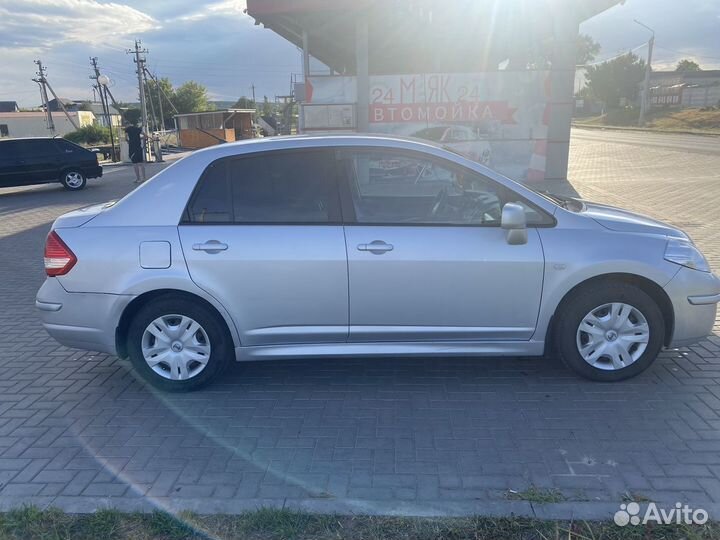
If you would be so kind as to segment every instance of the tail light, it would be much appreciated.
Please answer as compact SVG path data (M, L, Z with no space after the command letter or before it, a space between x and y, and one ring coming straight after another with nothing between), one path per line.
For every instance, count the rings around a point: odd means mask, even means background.
M51 231L46 240L44 255L44 264L47 276L59 276L67 274L77 262L77 258L55 231Z

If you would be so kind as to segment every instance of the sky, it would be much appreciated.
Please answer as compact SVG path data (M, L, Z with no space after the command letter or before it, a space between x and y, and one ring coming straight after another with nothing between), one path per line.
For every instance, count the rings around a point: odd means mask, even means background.
M150 71L161 77L169 77L175 86L189 80L196 80L208 88L211 99L233 101L243 95L250 95L253 84L258 100L290 92L290 73L301 73L301 56L297 48L270 30L265 29L244 13L246 0L0 0L0 100L14 100L26 107L37 106L40 100L38 86L31 81L36 72L35 59L41 59L47 68L47 76L57 95L72 99L92 99L89 57L96 56L102 72L110 77L112 92L119 101L137 101L137 81L131 56L125 53L138 38L148 50L147 58ZM720 69L720 0L628 0L582 24L581 31L589 34L602 45L598 60L609 58L630 50L645 57L649 32L632 21L636 18L656 31L656 45L653 62L654 69L672 69L679 58L692 58L706 69Z

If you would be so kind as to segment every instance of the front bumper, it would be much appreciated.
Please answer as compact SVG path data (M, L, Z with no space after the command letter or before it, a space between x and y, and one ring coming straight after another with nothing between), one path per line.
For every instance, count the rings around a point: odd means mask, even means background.
M134 297L129 295L120 295L93 293L70 293L65 290L57 278L47 278L37 294L36 304L43 326L50 335L63 345L74 348L117 354L115 340L116 329L122 312Z
M665 287L674 309L674 329L670 345L672 347L678 347L693 344L711 334L716 320L717 304L720 300L720 279L712 273L702 272L683 267Z

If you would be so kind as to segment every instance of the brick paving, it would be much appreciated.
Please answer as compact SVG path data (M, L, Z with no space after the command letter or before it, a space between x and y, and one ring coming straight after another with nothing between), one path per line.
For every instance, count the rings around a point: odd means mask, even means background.
M0 412L0 510L26 502L86 511L97 507L144 508L154 505L210 511L232 511L269 505L379 513L509 513L562 516L609 515L627 495L669 503L679 502L720 510L720 336L716 335L691 348L664 352L650 370L631 381L603 385L578 379L554 359L455 359L309 360L238 364L217 385L193 394L173 395L155 393L134 379L123 362L109 355L66 349L48 337L40 325L32 302L44 277L41 262L43 239L54 217L71 208L119 196L131 189L130 170L117 170L78 195L54 186L0 190ZM641 211L685 227L720 269L720 242L715 224L720 202L720 156L613 142L611 133L606 140L578 137L572 141L571 174L575 187L584 196ZM548 506L507 500L507 490L521 491L531 486L560 490L567 502Z

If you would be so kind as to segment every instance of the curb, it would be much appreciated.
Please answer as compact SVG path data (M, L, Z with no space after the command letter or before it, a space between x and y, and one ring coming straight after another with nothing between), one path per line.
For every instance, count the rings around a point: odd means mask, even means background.
M704 131L678 130L666 130L637 127L616 126L594 125L590 125L572 122L570 127L578 129L600 130L619 131L623 131L644 132L648 133L678 135L676 134L691 135L696 135L710 137L720 137L720 133Z

